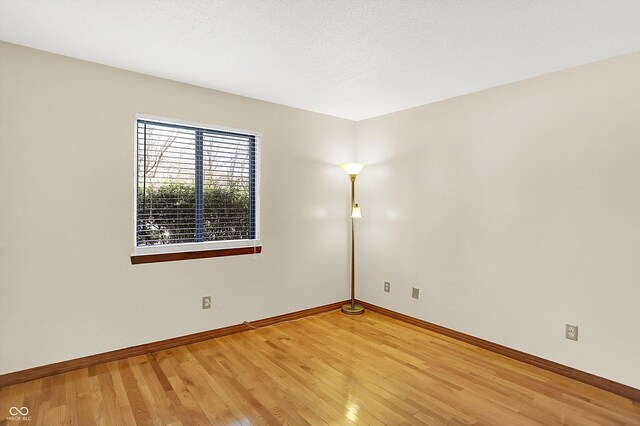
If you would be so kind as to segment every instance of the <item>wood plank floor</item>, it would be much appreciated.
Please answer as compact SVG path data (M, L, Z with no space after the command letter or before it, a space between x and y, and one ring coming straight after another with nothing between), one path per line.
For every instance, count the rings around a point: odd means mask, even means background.
M29 407L30 424L115 425L126 424L155 425L352 424L391 425L414 424L442 425L457 424L495 425L640 425L640 404L596 388L372 312L358 317L347 317L337 311L151 354L100 365L0 389L0 424L28 424L7 419L10 407Z

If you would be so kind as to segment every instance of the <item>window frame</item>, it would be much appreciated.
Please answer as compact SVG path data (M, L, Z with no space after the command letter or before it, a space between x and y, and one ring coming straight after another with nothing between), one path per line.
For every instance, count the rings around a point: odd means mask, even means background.
M178 260L260 253L262 249L262 244L260 238L260 144L262 136L261 131L234 128L223 126L166 117L143 113L136 113L133 120L134 136L133 174L134 178L133 193L133 250L130 256L131 264L160 262ZM254 137L254 160L255 164L254 181L254 198L253 209L248 212L254 219L255 231L254 239L238 240L209 241L146 246L137 246L138 163L138 120L147 120L164 124L197 128L207 130L237 133Z

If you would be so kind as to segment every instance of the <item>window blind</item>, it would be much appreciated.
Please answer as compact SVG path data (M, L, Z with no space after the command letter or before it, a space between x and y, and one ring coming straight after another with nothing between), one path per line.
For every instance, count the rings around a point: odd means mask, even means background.
M137 179L136 246L140 247L224 241L257 240L256 211L256 174L257 152L255 135L141 119L137 119Z

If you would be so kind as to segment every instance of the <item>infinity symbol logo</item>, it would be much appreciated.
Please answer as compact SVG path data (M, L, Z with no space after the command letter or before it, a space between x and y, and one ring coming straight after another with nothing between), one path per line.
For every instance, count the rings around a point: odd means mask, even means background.
M25 416L29 413L29 409L26 407L24 407L18 408L14 406L15 407L11 407L9 411L10 415L15 416L19 414L23 416Z

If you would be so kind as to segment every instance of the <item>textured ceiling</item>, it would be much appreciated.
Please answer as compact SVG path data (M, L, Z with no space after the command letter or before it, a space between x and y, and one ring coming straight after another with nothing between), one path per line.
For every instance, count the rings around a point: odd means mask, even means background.
M102 0L0 0L0 39L10 42L130 70L355 120L363 119L472 92L611 57L640 50L640 0L469 0L465 1L359 0L328 1L324 0Z

